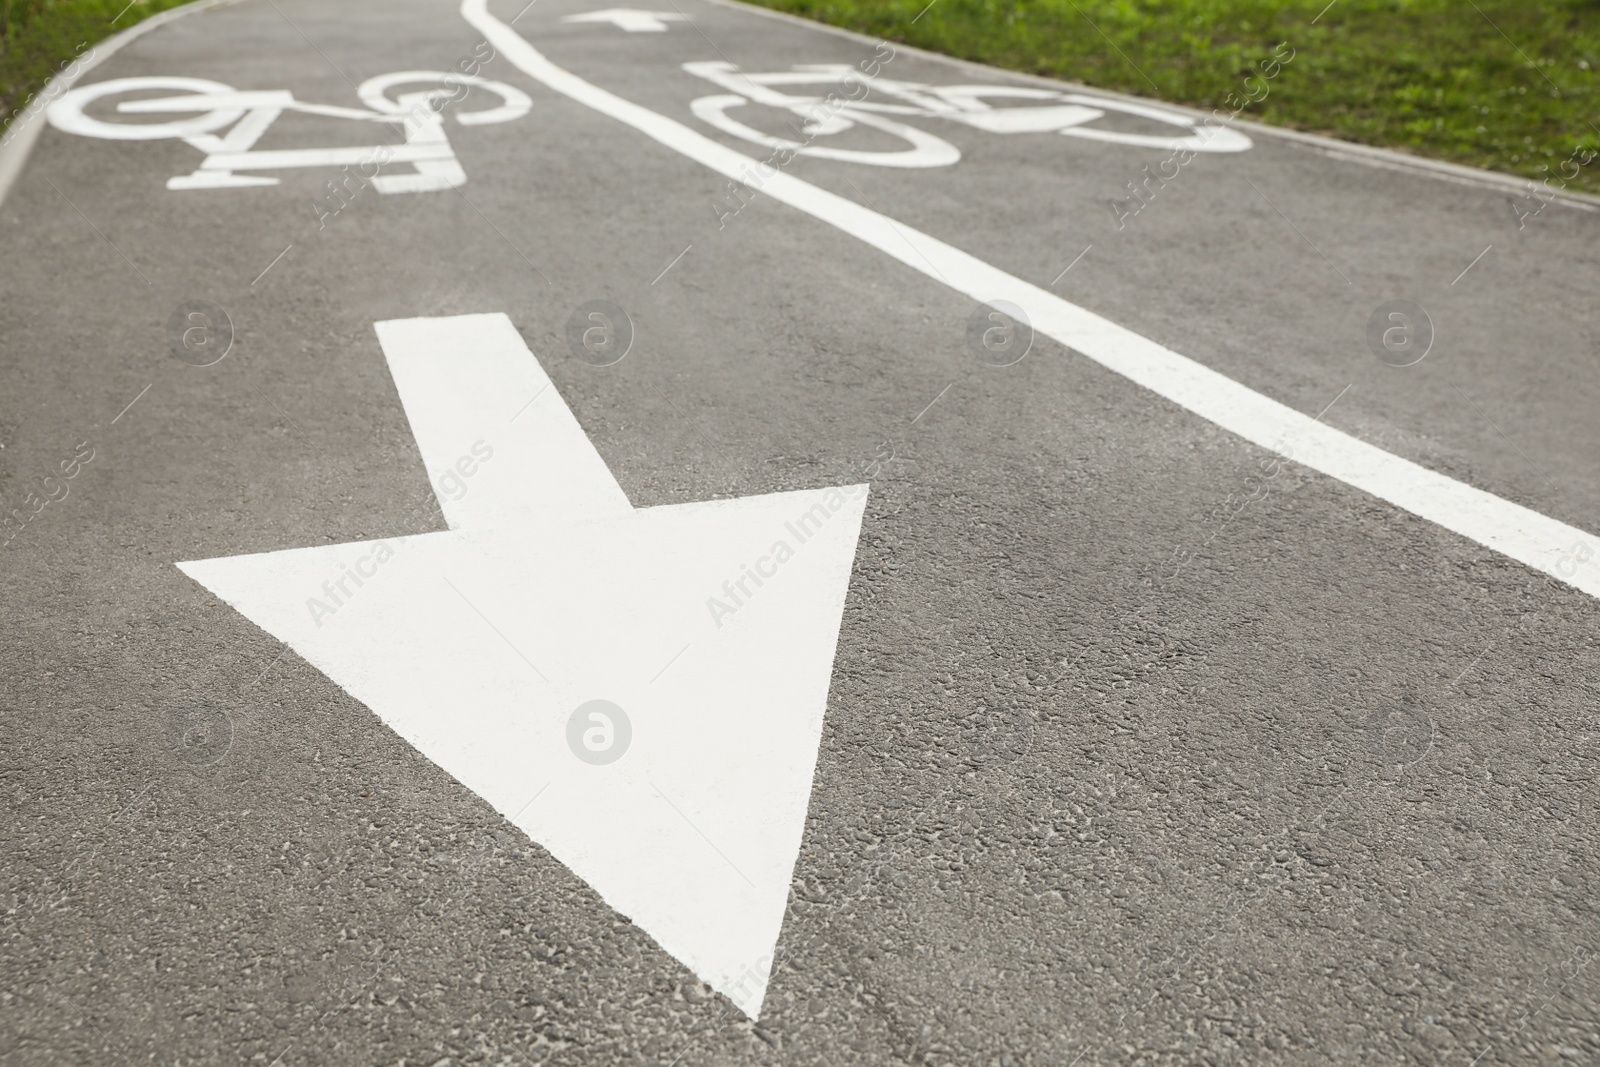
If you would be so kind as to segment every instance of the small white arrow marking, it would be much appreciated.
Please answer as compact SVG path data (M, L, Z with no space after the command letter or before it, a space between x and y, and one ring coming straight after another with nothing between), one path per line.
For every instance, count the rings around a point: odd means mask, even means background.
M413 745L555 855L672 954L754 1019L760 1012L800 845L842 613L867 493L864 485L635 510L506 315L378 322L377 332L422 455L434 479L450 531L177 564L189 575L325 673ZM592 766L568 746L568 719L592 699L615 702L631 721L632 741L616 762Z
M652 32L666 32L668 28L666 23L670 21L688 21L683 14L625 8L614 8L568 16L560 20L565 23L612 23L629 33Z

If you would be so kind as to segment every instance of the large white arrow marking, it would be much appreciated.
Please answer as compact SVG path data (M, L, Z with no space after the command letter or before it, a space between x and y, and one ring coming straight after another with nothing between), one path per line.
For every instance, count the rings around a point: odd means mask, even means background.
M628 33L651 32L667 32L667 21L688 21L682 13L672 13L626 8L613 8L567 16L560 21L567 23L596 23L611 22Z
M866 496L866 485L635 510L517 332L504 314L378 322L377 333L450 528L447 532L179 563L188 574L328 675L412 744L549 850L671 953L754 1019L760 1011L804 825L838 633ZM572 713L592 699L614 702L631 722L632 741L591 732L589 747L627 746L616 762L594 766L568 741Z

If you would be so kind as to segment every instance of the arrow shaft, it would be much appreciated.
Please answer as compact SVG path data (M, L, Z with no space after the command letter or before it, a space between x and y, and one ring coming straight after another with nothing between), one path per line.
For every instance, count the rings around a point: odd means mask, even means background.
M377 334L443 513L452 529L538 528L627 515L633 511L624 492L509 319L503 313L377 322Z

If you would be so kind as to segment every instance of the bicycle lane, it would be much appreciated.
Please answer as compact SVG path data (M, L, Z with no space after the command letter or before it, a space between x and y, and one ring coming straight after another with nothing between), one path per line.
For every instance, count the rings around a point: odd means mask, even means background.
M275 189L231 190L212 202L164 186L201 157L175 142L128 146L51 136L7 209L49 282L8 273L20 398L6 416L38 440L85 388L109 400L152 386L115 424L135 445L76 500L86 510L29 549L28 662L8 662L9 675L38 685L89 738L78 758L102 768L116 750L134 754L126 789L165 765L159 709L198 696L234 708L234 747L218 765L164 789L166 833L219 824L232 861L257 878L224 882L203 853L183 861L200 885L162 914L174 946L191 937L273 950L241 978L221 950L187 960L157 986L155 1010L135 1009L132 973L102 966L104 1015L135 1036L211 1003L199 992L222 982L245 1020L203 1012L191 1049L235 1051L242 1032L287 1021L319 1039L423 1049L484 1004L462 963L486 967L521 1012L449 1038L622 1059L683 1053L752 1059L776 1038L798 1060L873 1059L934 1046L1071 1059L1087 1044L1114 1045L1131 1004L1092 977L1114 947L1122 988L1148 989L1151 970L1244 899L1264 929L1283 934L1309 909L1315 962L1360 967L1338 913L1299 895L1253 897L1202 873L1214 854L1248 853L1181 782L1220 757L1252 780L1227 802L1272 833L1315 820L1348 783L1285 785L1299 768L1272 745L1334 743L1367 775L1389 755L1344 671L1385 692L1468 665L1518 579L1320 483L1302 481L1294 504L1247 513L1250 528L1192 523L1258 471L1256 458L1121 381L1036 352L1012 368L983 367L949 292L807 218L754 204L724 226L730 251L681 236L681 219L706 218L723 182L646 145L631 131L518 83L536 99L533 115L480 136L447 126L469 184L416 201L363 191L328 221L308 209L328 177L309 170ZM448 915L410 914L421 877L463 837L474 852L498 823L309 669L171 573L175 560L418 529L419 462L369 329L376 318L509 308L637 504L888 472L870 527L885 546L861 565L807 844L764 1037L725 1025L726 1005L672 1007L684 974L536 850L508 848L505 871L445 878ZM430 7L325 13L283 5L292 23L249 3L182 43L159 36L103 75L183 74L350 107L364 79L395 70L448 68L481 40ZM1447 717L1444 683L1395 706L1445 733L1419 793L1478 765L1496 715L1557 722L1573 707L1571 629L1537 633ZM1091 694L1139 644L1105 582L1204 541L1209 578L1158 602L1184 696L1144 691L1138 745ZM271 881L284 840L316 869L332 869L327 920L387 941L402 928L410 954L391 974L434 991L333 1019L321 1015L338 986L297 956L342 939L295 908L313 885ZM1318 1035L1384 1005L1333 990L1295 966L1273 973L1271 938L1230 946L1231 961L1272 976L1258 1006L1276 1032ZM1562 892L1552 884L1543 939L1520 953L1476 936L1449 910L1389 917L1397 941L1453 974L1458 953L1486 951L1502 974L1536 973L1562 929ZM606 375L565 354L569 311L593 297L614 297L635 315L641 349ZM197 297L233 308L239 349L213 368L183 367L165 348L166 305ZM1518 799L1492 825L1511 840L1539 840L1538 805L1565 802L1518 751L1498 763ZM1101 854L1034 840L1029 826L1062 810L1091 827L1117 808L1120 837ZM111 282L120 261L53 198L52 179L165 291L160 300ZM1144 817L1098 795L1108 759L1125 799L1179 786L1179 800ZM51 596L128 626L121 646L105 626L76 634L52 615ZM1334 863L1349 878L1397 888L1394 854ZM278 148L350 142L289 115ZM372 848L362 818L405 827L397 863ZM1169 891L1112 894L1159 853ZM146 958L169 936L101 930L104 941ZM812 33L775 31L746 29L779 52L810 53ZM1316 1009L1309 1023L1279 1017L1268 1002L1286 988ZM903 767L919 759L984 769L976 783ZM47 686L40 672L84 661L118 667ZM624 79L642 67L606 37L604 73ZM924 814L956 840L920 847L907 838ZM1182 1034L1182 1012L1153 1018L1140 1041ZM135 871L144 852L137 833L107 853ZM1491 1034L1496 1022L1472 985L1470 1025ZM1555 844L1515 857L1540 870L1560 861ZM30 724L41 752L64 750L54 727ZM252 281L218 297L216 279L242 267ZM501 956L502 913L527 923ZM112 921L143 914L131 896L104 909ZM159 371L154 380L107 381L131 366ZM1526 708L1531 673L1551 712ZM325 220L323 246L290 239ZM352 722L307 732L334 707ZM1149 928L1130 933L1130 907L1149 909ZM329 84L320 49L351 78ZM927 230L960 221L961 196ZM388 914L356 887L376 879ZM1468 885L1501 854L1461 868ZM881 208L890 191L852 178ZM1201 680L1229 691L1196 703ZM1556 601L1582 624L1582 599ZM1385 974L1411 965L1376 953ZM66 323L33 309L71 308ZM184 916L198 894L208 918Z
M674 51L655 39L637 44L624 63L553 24L537 42L554 60L600 87L595 93L530 55L520 64L536 79L743 184L728 187L710 207L720 226L764 198L802 209L957 292L941 309L949 335L971 328L971 302L983 272L921 236L931 235L1047 288L1061 282L1098 243L1113 245L1109 275L1079 274L1072 298L1146 334L1279 397L1301 396L1305 415L1345 424L1359 437L1593 529L1594 487L1578 448L1596 377L1584 364L1592 343L1592 314L1578 280L1593 274L1594 251L1583 243L1600 222L1590 207L1566 205L1546 216L1539 199L1511 196L1491 183L1449 182L1392 165L1383 170L1257 136L1256 151L1192 164L1212 181L1158 181L1113 206L1088 190L1110 172L1149 178L1154 158L1135 173L1126 163L1092 165L1078 142L1070 152L1050 136L1004 143L925 114L905 117L961 147L959 169L914 137L861 137L831 163L802 158L831 133L769 108L766 119L743 119L761 133L806 146L795 152L750 147L759 137L718 118L762 110L732 95L705 99L707 72L735 64L760 88L807 83L817 98L830 89L841 96L900 56L881 42L843 43L837 36L796 26L788 38L753 27L762 18L721 4L694 8L698 40L685 33ZM1451 584L1485 561L1435 543L1397 570L1433 571L1431 593L1395 608L1392 564L1353 582L1351 571L1397 552L1396 527L1431 542L1430 534L1358 507L1309 505L1297 517L1251 515L1251 530L1229 526L1258 497L1216 488L1211 512L1189 500L1193 486L1141 494L1199 518L1165 560L1166 545L1117 573L1144 578L1144 592L1117 596L1136 582L1109 583L1101 596L1121 601L1110 614L1144 615L1164 599L1149 592L1150 574L1171 566L1170 581L1222 532L1267 546L1314 537L1344 543L1352 566L1334 566L1344 605L1336 609L1314 595L1318 613L1352 610L1363 622L1336 640L1384 652L1346 661L1360 678L1404 642L1418 682L1403 699L1431 734L1447 720L1459 731L1466 699L1456 687L1478 669L1483 659L1446 653L1462 671L1440 675L1441 636L1438 620L1466 607ZM1510 642L1534 642L1529 623L1562 601L1569 648L1586 647L1593 603L1569 597L1531 574L1500 587L1515 623L1488 627L1499 636L1479 644L1484 656ZM914 81L925 94L943 84L1040 85L915 56L890 76ZM1562 705L1547 728L1574 731L1590 760L1595 723L1581 707L1588 685L1561 668L1562 682L1541 695ZM1334 254L1369 267L1339 266L1262 188L1294 188L1310 201L1311 216L1335 234ZM1594 555L1589 534L1571 528L1559 573L1570 576ZM907 152L908 145L930 156L928 169L873 166L868 153ZM1454 289L1497 248L1508 258L1476 289ZM695 140L702 135L769 163L747 169ZM901 309L886 298L880 312L909 325L930 310L926 300ZM1179 433L1165 413L1147 409L1133 418L1161 436ZM934 401L957 397L971 370L955 369ZM643 104L667 123L605 98L605 89ZM1055 679L1071 676L1083 653L1104 651L1092 638ZM761 93L728 77L720 86L759 102ZM785 182L786 175L834 192L838 202ZM1525 682L1542 673L1519 655L1512 671ZM1530 701L1506 691L1501 709L1526 713ZM832 78L794 77L817 63L836 67ZM1058 230L1082 234L1051 261ZM795 112L861 117L827 103ZM1266 234L1263 221L1286 226L1299 242ZM1136 245L1116 243L1137 222L1146 239ZM1240 596L1240 585L1223 581L1206 593ZM1233 473L1235 488L1252 486L1248 464ZM1173 184L1201 198L1172 205ZM1413 345L1410 324L1418 311L1426 329ZM1401 296L1423 292L1433 316ZM1062 397L1054 417L1083 410ZM1241 558L1214 566L1238 578ZM868 100L904 101L893 88ZM1239 180L1260 200L1239 201ZM1189 602L1191 618L1216 608ZM1262 468L1276 478L1279 464L1269 456ZM711 50L722 62L687 59ZM1466 252L1443 274L1452 249ZM1141 557L1152 543L1130 537ZM1151 463L1152 447L1128 462ZM1506 432L1506 407L1520 420ZM1214 439L1186 445L1215 450ZM1427 374L1414 370L1432 352ZM1419 711L1434 700L1450 707ZM1365 404L1348 405L1364 388Z
M1340 634L1338 643L1352 650L1361 649L1351 662L1360 666L1351 668L1355 676L1362 677L1375 667L1370 649L1375 645L1384 645L1387 654L1376 657L1381 663L1397 643L1390 626L1410 627L1414 617L1429 617L1429 622L1424 628L1428 634L1419 641L1414 637L1404 640L1410 646L1407 651L1399 654L1401 658L1410 661L1403 671L1413 679L1424 677L1438 677L1438 682L1424 682L1416 686L1402 683L1401 688L1407 693L1401 700L1409 710L1398 713L1401 719L1410 723L1410 728L1425 723L1431 739L1434 730L1449 717L1451 730L1461 728L1460 707L1446 709L1435 706L1432 710L1423 710L1419 705L1426 706L1441 703L1459 703L1462 699L1461 695L1450 691L1473 671L1481 661L1478 655L1458 657L1464 664L1463 670L1445 677L1439 673L1445 661L1457 658L1453 652L1443 657L1436 655L1442 636L1435 628L1441 611L1439 604L1463 593L1465 588L1440 589L1452 580L1445 576L1453 572L1459 576L1464 565L1480 564L1486 561L1479 557L1468 564L1471 554L1467 558L1455 557L1445 570L1440 570L1438 564L1453 555L1453 550L1446 548L1440 543L1431 541L1430 535L1424 532L1420 537L1430 543L1420 556L1412 557L1410 563L1400 563L1397 568L1403 573L1409 569L1433 572L1428 579L1416 578L1430 589L1414 601L1407 598L1407 607L1396 611L1390 598L1394 595L1394 571L1380 565L1376 573L1353 579L1349 569L1342 566L1335 567L1341 587L1339 595L1334 600L1346 600L1352 584L1366 585L1366 592L1348 596L1348 602L1336 608L1315 596L1308 596L1305 602L1316 601L1323 612L1340 615L1347 610L1359 615L1363 621L1356 629L1367 632L1363 634L1345 632ZM1339 553L1353 551L1358 559L1367 560L1372 558L1372 548L1360 544L1350 545L1349 540L1359 541L1363 536L1374 536L1383 539L1385 552L1394 552L1395 547L1389 539L1392 535L1391 519L1384 519L1385 528L1381 534L1369 527L1366 531L1349 529L1353 525L1348 518L1347 504L1337 504L1330 508L1321 504L1308 506L1306 512L1294 517L1291 522L1284 522L1285 516L1268 517L1262 521L1273 526L1267 530L1228 530L1229 534L1257 544L1281 544L1285 540L1304 541L1307 529L1316 529L1318 538L1327 537L1332 542L1345 542ZM809 201L803 204L804 194L781 192L773 187L783 184L778 179L769 179L770 183L764 190L788 203L833 222L852 235L863 236L880 251L887 253L915 270L933 276L941 273L933 262L926 263L930 270L923 270L922 265L915 263L910 255L897 254L888 247L895 237L900 237L909 245L917 245L918 241L906 239L904 233L897 232L891 235L875 224L872 215L882 214L893 215L891 211L882 208L880 203L854 182L846 181L855 196L838 189L844 199L871 208L872 216L864 213L853 215L847 208L835 212L831 207L813 208ZM629 117L625 106L614 107L579 84L565 84L559 72L542 70L537 59L530 57L518 62L523 69L541 81L615 118L621 118L653 137L672 147L688 143L680 139L678 133L660 126L646 116ZM1539 576L1514 577L1496 593L1494 597L1509 596L1513 601L1524 596L1530 596L1544 608L1556 602L1563 604L1563 611L1576 611L1566 618L1566 637L1554 636L1556 642L1580 640L1587 626L1579 620L1587 616L1593 607L1588 601L1568 596L1549 587ZM1240 511L1241 507L1227 509L1227 505L1237 503L1234 494L1229 493L1222 506L1204 515L1198 523L1199 531L1180 535L1178 552L1174 553L1182 566L1195 552L1212 549L1212 542L1221 531L1218 526L1226 527ZM1577 728L1586 743L1591 736L1592 723L1582 710L1582 695L1587 689L1580 682L1567 687L1557 686L1554 693L1544 690L1545 697L1553 698L1561 709L1550 722L1564 722L1568 728ZM636 62L617 63L616 48L609 45L606 50L608 62L603 64L597 63L595 69L604 71L604 79L597 73L596 80L604 80L607 86L631 80L648 81L638 75L643 65ZM924 203L931 198L926 195L926 188L904 178L905 170L886 172L894 176L882 178L883 186L896 189L899 199L891 202L905 203L910 199L919 199ZM939 208L948 210L926 212L930 216L937 215L937 220L924 223L929 231L941 235L948 235L951 230L949 220L971 216L959 205L952 203L940 203ZM1577 538L1565 551L1559 573L1569 575L1576 571L1586 559L1592 557L1592 549L1587 549L1586 537L1579 531ZM1498 635L1490 641L1485 653L1494 647L1495 641L1505 641L1508 637L1531 643L1541 643L1554 635L1546 634L1536 639L1531 636L1524 625L1528 616L1524 615L1516 626L1508 628L1491 624L1490 628ZM1369 343L1368 352L1385 365L1385 369L1397 369L1396 364L1415 366L1417 361L1414 353L1395 350L1386 346L1372 347ZM663 89L663 84L650 85L648 92L641 90L639 99L648 100L651 110L660 113L662 100L670 97ZM1377 720L1388 722L1388 716L1395 713L1381 708L1384 698L1369 696L1365 698L1356 697L1353 702L1357 704L1366 704ZM1356 383L1351 382L1330 395L1326 402L1318 405L1316 422L1320 420L1332 407L1349 393ZM710 25L700 25L695 28L711 47L723 56L723 64L731 63L730 52L713 37ZM1447 782L1454 775L1457 784L1465 782L1468 771L1477 760L1469 758L1463 763L1456 763L1442 773ZM902 328L913 325L919 311L925 315L930 306L937 307L940 301L935 300L931 303L924 298L911 302L914 311L900 320ZM1395 426L1383 426L1374 436L1391 447L1402 448L1406 446L1405 440L1395 441L1397 435ZM1273 678L1274 672L1283 668L1284 663L1256 664L1250 669L1263 671L1271 687L1284 685L1282 678ZM1576 322L1582 323L1581 317L1569 316L1557 324L1553 332L1567 342L1572 340L1573 331L1566 329ZM727 224L729 200L724 192L720 201L711 206L720 226ZM1508 691L1501 695L1506 707L1518 709L1519 713L1527 713L1527 703ZM881 58L877 48L870 51L863 47L851 58L863 65ZM792 59L795 48L786 47L778 51L789 54L775 56L772 65L760 67L763 71L783 69L781 64L784 59ZM977 202L987 204L994 202L994 197L985 195L980 183L979 194L962 196L962 204ZM1452 280L1457 281L1464 277L1482 260L1487 248L1466 264ZM1536 676L1541 672L1530 663L1518 663L1518 674L1525 682L1530 675ZM1196 605L1192 601L1184 606L1202 617L1208 610L1215 611L1215 604ZM665 270L670 270L694 248L692 241L667 264ZM1181 502L1188 498L1193 487L1185 487L1172 492L1170 498ZM1512 448L1533 472L1543 478L1543 473L1512 443ZM1485 413L1458 388L1455 391L1480 418ZM1147 595L1137 598L1144 603L1117 606L1149 609L1153 598ZM711 162L712 153L690 150L686 153L704 162ZM1567 426L1576 426L1576 408L1566 406ZM951 386L958 384L959 377L948 383L945 390L934 395L933 403L939 403ZM926 258L930 255L941 254L923 247L913 247L911 251ZM1561 296L1568 300L1570 306L1580 306L1574 296L1574 291L1570 288ZM738 167L727 165L719 162L711 164L725 175ZM896 308L892 300L885 300L884 313L892 318ZM1569 345L1566 360L1568 367L1575 367L1576 356ZM1277 273L1276 282L1280 285L1284 271L1282 263L1272 266ZM1279 466L1273 461L1265 470L1272 471L1267 477L1276 478ZM1385 663L1374 672L1380 679L1388 673L1389 665ZM1412 753L1412 757L1431 749L1431 743L1418 746ZM934 351L951 351L948 341L934 345ZM1261 580L1259 574L1252 574L1245 584L1249 585ZM1328 575L1313 579L1313 584L1320 585L1328 581ZM1148 423L1150 416L1146 414L1135 416L1137 422ZM1279 212L1279 217L1298 233L1299 229ZM1392 675L1389 682L1377 681L1378 687L1394 686ZM1501 432L1486 416L1483 421L1497 433ZM1441 945L1429 944L1426 951L1435 952L1440 951ZM1460 935L1450 935L1440 940L1446 945ZM1348 712L1351 701L1348 695L1341 703L1345 704L1343 711ZM560 15L560 10L546 10L546 14L553 18ZM1481 582L1483 575L1481 571L1472 579L1472 585ZM1312 249L1325 264L1329 261L1312 245ZM1586 253L1577 249L1575 258L1581 262ZM750 73L755 64L741 63L746 72ZM993 182L989 191L1001 192L998 182ZM1580 492L1588 487L1587 480L1578 481ZM738 201L742 206L746 194L735 192ZM1277 208L1263 195L1262 200L1277 213ZM1400 523L1401 528L1410 530L1412 536L1417 533L1416 529ZM1467 749L1459 746L1454 755L1459 758ZM1192 503L1177 505L1194 513ZM1313 572L1328 565L1323 562L1312 566ZM1193 545L1186 549L1182 542L1187 539L1193 539ZM727 101L725 106L743 107L735 101ZM1056 673L1055 681L1072 672ZM750 185L759 189L760 183L751 178ZM1227 490L1225 486L1217 490L1218 498ZM1301 645L1300 653L1309 651L1309 645ZM781 123L767 128L782 131ZM1014 231L1022 232L1025 227L1018 223ZM1521 470L1520 474L1527 480L1529 470ZM1429 769L1435 774L1440 774L1441 768L1436 767ZM841 225L841 219L850 219L852 224ZM1534 325L1548 327L1548 322L1540 321ZM1547 414L1542 405L1538 405L1542 417ZM1295 525L1301 526L1298 535L1292 531ZM1532 577L1532 585L1523 585L1528 577ZM1400 763L1409 764L1413 759L1409 756ZM1342 616L1341 623L1348 624L1350 618ZM767 40L772 41L777 35L766 34ZM1283 599L1280 603L1293 602L1293 597ZM815 169L820 173L824 168L818 163ZM1095 645L1091 639L1084 651ZM1438 788L1437 778L1429 788ZM1160 494L1151 492L1150 497L1159 498ZM1563 533L1564 537L1575 533L1570 530ZM1243 477L1244 484L1249 485L1249 477ZM964 286L958 282L954 287L959 290ZM1225 510L1229 513L1219 518L1219 513ZM948 278L940 277L939 282L948 282ZM1365 607L1356 607L1364 601L1368 602ZM1459 735L1454 742L1464 743ZM1335 267L1333 271L1343 277L1342 273ZM698 114L705 118L705 108ZM1517 658L1520 662L1522 650L1519 650ZM1162 426L1171 432L1170 424ZM1390 324L1396 320L1380 320ZM1070 402L1063 401L1063 406L1070 406ZM829 56L837 61L843 57ZM1216 593L1221 591L1214 589L1207 592ZM1253 183L1246 182L1259 192ZM1257 678L1255 684L1260 684L1262 679ZM1451 666L1451 671L1462 663ZM1147 567L1141 573L1149 574ZM698 91L704 91L703 87L697 86ZM924 337L929 331L921 330ZM1457 605L1464 606L1463 602L1457 601ZM1238 596L1237 585L1233 591ZM1375 702L1381 707L1371 707ZM695 112L691 105L687 110ZM1078 664L1076 658L1071 666ZM1504 383L1495 383L1497 388ZM1219 566L1228 567L1219 561ZM969 319L961 324L968 325ZM511 44L504 44L509 50ZM1313 244L1307 239L1307 246ZM1238 557L1233 565L1237 567ZM1041 440L1046 434L1040 433ZM899 229L890 225L889 229ZM1014 431L1018 427L1008 427ZM1240 477L1236 471L1234 478ZM1577 332L1581 335L1581 326ZM1581 345L1576 351L1581 352ZM1326 670L1326 664L1321 669Z
M1104 120L1059 119L1066 131L999 133L930 114L883 116L934 135L961 153L914 152L895 134L799 132L803 120L774 106L714 103L733 98L725 66L762 78L830 64L837 72L775 90L843 101L906 103L892 91L860 92L878 82L901 79L924 88L988 86L1038 92L1044 84L797 25L728 5L701 3L691 30L604 36L565 21L560 5L540 9L538 42L557 65L759 160L928 234L1309 414L1350 386L1328 421L1366 439L1400 441L1401 454L1582 528L1600 527L1600 496L1583 459L1600 441L1587 413L1600 396L1588 364L1593 326L1581 281L1597 267L1592 238L1600 218L1594 205L1523 205L1519 195L1345 161L1252 130L1249 150L1235 151L1235 126L1212 140L1117 111L1142 105L1106 95ZM1375 313L1392 300L1421 305L1416 332L1432 339L1408 355L1374 352L1366 333ZM722 193L705 211L723 225L760 191L761 173L753 164L746 188ZM796 152L752 144L705 120L721 118L800 146ZM1259 57L1274 79L1295 77L1292 41ZM1159 141L1161 132L1192 136L1188 146L1130 145L1092 138L1134 135ZM1059 102L990 98L1009 115ZM1077 107L1097 94L1059 86ZM1165 108L1175 121L1194 122L1194 112ZM843 146L850 162L817 159Z

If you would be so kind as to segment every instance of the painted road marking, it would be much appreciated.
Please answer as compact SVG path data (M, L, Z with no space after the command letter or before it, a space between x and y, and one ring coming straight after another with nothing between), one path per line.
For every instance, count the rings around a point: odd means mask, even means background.
M1595 596L1600 596L1600 557L1592 534L1408 461L1310 418L1209 368L920 231L718 143L680 123L606 91L555 65L519 34L487 11L487 0L462 0L461 15L521 70L550 89L621 122L722 175L819 219L981 304L1005 299L1023 308L1036 330L1166 399L1244 439L1357 488Z
M801 842L841 619L867 494L864 485L635 510L506 315L473 315L377 323L379 339L451 531L181 563L183 571L303 657L588 882L609 903L754 1019L761 1009Z
M726 60L684 63L682 69L727 91L723 94L697 98L690 104L693 115L717 129L766 148L831 160L890 167L935 167L952 165L962 157L957 146L898 120L903 117L939 118L994 134L1055 133L1104 142L1179 152L1234 153L1251 149L1252 141L1239 131L1216 125L1201 125L1182 112L1119 100L1006 85L937 86L880 77L876 60L866 62L863 69L843 64L810 64L779 72L745 73ZM803 141L775 137L737 121L728 111L750 103L786 110L806 121ZM908 143L911 147L888 150L837 149L816 142L860 125L878 129ZM1098 129L1085 125L1105 117L1110 110L1181 130L1181 136L1141 134ZM812 86L819 91L846 85L848 96L794 95L778 87Z
M520 90L500 82L460 73L435 71L397 71L367 79L356 90L366 109L298 102L289 90L236 90L220 82L186 77L129 77L97 83L67 92L45 113L52 126L77 135L114 140L180 139L206 156L196 171L168 179L168 190L242 188L277 185L279 178L241 174L237 172L302 168L357 167L381 194L444 190L464 185L467 179L445 132L442 109L460 94L480 87L499 99L496 105L485 110L452 112L463 126L510 121L528 113L532 101ZM286 110L322 117L402 126L405 143L264 151L253 147ZM103 98L143 90L181 90L181 95L121 101L116 114L174 116L159 122L117 122L91 117L85 109ZM383 166L411 163L410 174L380 174ZM402 93L390 100L389 91L404 85L429 85L433 88Z
M667 22L688 21L684 14L626 8L614 8L566 16L561 21L565 23L610 23L629 33L652 32L667 32Z

